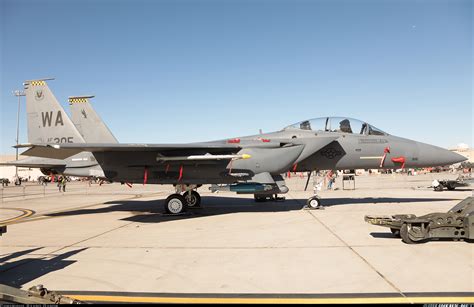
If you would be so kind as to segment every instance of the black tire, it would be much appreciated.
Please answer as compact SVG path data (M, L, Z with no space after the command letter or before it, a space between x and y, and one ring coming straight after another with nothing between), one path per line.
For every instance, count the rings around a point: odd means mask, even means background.
M262 195L260 195L254 194L254 198L255 202L265 202L267 198L266 196Z
M195 191L191 191L191 194L188 193L190 192L184 192L183 195L184 198L188 207L193 208L200 207L201 201L201 197L199 193Z
M186 201L182 195L178 194L172 194L166 199L165 204L165 211L170 214L178 214L182 213L186 211Z
M321 202L320 198L316 196L312 196L307 200L307 204L308 208L315 209L320 207L321 206Z
M407 244L415 244L418 243L412 240L411 240L408 234L408 227L407 223L404 223L401 228L400 231L400 236L403 242Z
M394 236L394 237L401 238L400 233L400 229L392 228L390 228L391 231Z
M447 189L451 191L454 190L455 190L455 186L452 184L448 184L447 187Z
M434 188L435 191L443 191L444 187L443 184L440 183L437 187Z

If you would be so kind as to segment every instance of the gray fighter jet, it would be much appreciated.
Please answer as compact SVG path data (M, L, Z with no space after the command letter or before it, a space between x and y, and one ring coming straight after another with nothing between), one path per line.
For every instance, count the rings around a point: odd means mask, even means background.
M307 120L288 126L279 131L255 135L206 142L179 144L141 144L85 143L81 141L81 135L64 130L65 122L56 109L44 109L44 100L50 93L44 80L25 82L26 97L35 100L30 104L36 106L34 110L28 110L29 116L40 116L39 125L30 139L34 143L18 146L30 148L23 155L61 159L83 152L91 152L99 164L106 178L111 181L138 183L171 184L175 186L177 192L169 196L165 203L165 209L169 212L175 214L183 212L187 206L199 206L201 197L195 190L203 184L215 184L220 188L243 194L254 194L256 201L269 195L287 193L288 189L281 174L290 170L308 172L327 169L339 170L350 169L396 168L438 166L447 165L467 160L462 156L442 148L391 135L365 122L347 117L325 117ZM307 202L310 207L320 206L320 199L313 195Z
M72 96L68 98L72 117L72 122L45 82L44 88L41 94L42 98L36 99L31 92L26 92L26 106L28 117L27 121L28 141L38 140L49 135L53 135L51 129L53 122L58 124L61 130L57 136L56 141L66 140L66 138L58 135L69 135L77 142L81 143L95 143L99 142L108 143L118 143L117 140L93 108L89 101L93 96ZM94 177L106 179L98 163L90 152L83 152L65 159L56 159L37 157L30 157L16 161L1 163L0 165L34 168L40 168L43 174L48 175L62 174L70 176L83 177ZM45 128L41 129L44 124ZM53 113L55 117L53 120Z

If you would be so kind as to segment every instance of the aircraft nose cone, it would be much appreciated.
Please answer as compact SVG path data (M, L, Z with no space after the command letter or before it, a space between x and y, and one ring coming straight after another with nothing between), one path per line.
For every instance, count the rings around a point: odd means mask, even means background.
M453 164L461 162L467 160L467 158L461 155L440 147L435 146L421 143L418 144L419 152L419 162L420 166L444 166Z

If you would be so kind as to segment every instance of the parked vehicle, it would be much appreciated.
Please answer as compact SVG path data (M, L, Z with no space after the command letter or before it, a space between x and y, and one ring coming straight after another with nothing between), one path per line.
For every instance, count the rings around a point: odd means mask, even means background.
M451 239L456 241L461 240L470 240L474 239L474 197L467 197L451 209L446 213L432 213L417 217L416 215L410 214L387 216L365 216L365 221L371 224L390 228L391 232L397 237L401 237L403 242L409 244L424 242L430 239Z

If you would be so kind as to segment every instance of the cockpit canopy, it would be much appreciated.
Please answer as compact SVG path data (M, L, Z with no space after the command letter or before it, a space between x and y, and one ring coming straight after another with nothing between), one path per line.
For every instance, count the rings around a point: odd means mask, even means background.
M388 134L377 128L362 121L356 119L344 117L322 117L303 121L286 127L285 126L284 130L291 129L296 129L318 131L332 132L347 133L355 134L372 135L388 135Z

